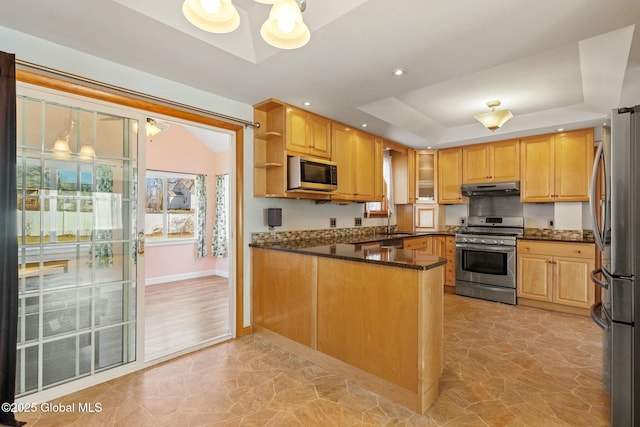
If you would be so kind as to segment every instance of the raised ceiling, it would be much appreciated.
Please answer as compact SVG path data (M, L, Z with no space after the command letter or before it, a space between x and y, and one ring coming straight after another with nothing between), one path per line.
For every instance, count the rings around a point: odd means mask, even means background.
M414 0L308 0L303 17L312 33L309 44L298 50L282 51L269 46L259 36L259 27L269 14L269 6L250 0L234 0L241 17L240 28L231 34L209 34L191 26L181 14L182 0L65 0L46 2L39 0L3 1L0 25L152 74L251 105L268 98L277 98L352 126L368 123L368 131L414 147L442 147L514 137L535 133L600 125L612 108L640 103L640 3L636 0L460 0L455 2ZM515 116L505 126L492 134L471 117L475 113L487 111L486 102L498 98ZM391 72L400 66L409 72L398 79ZM308 107L301 105L308 100L314 103Z

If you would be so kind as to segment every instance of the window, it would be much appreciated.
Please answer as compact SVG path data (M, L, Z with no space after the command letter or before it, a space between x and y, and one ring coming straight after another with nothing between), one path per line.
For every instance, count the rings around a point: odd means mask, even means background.
M391 208L393 204L392 191L392 165L390 151L385 149L383 157L383 198L382 202L369 202L365 204L365 217L370 218L376 218L391 216Z
M147 171L146 178L146 213L145 236L152 241L169 240L192 240L196 238L197 210L197 199L195 189L195 175L172 173L157 171Z

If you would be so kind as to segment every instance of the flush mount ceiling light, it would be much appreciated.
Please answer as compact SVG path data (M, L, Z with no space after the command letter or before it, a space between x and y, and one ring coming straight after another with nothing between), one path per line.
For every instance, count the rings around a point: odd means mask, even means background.
M306 0L254 0L259 3L272 5L269 16L262 26L260 32L263 39L272 46L283 49L294 49L304 46L310 39L310 33L302 18L302 13L306 8ZM240 21L239 14L230 0L185 0L182 9L185 16L190 23L203 30L215 33L225 33L233 31L239 26Z
M183 14L191 24L203 30L214 33L227 33L235 30L239 26L240 20L239 14L231 2L231 0L185 0L182 7Z
M476 114L473 117L484 125L488 129L491 131L494 131L499 128L510 119L514 116L512 114L509 110L502 110L496 111L495 108L501 105L500 100L496 100L487 102L487 106L492 110L489 112Z

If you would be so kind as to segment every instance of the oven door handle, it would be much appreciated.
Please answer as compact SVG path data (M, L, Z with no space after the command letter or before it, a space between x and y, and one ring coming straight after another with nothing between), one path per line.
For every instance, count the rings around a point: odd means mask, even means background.
M484 245L462 244L457 244L456 247L463 250L472 250L488 252L489 251L493 252L506 253L512 253L516 250L515 246Z

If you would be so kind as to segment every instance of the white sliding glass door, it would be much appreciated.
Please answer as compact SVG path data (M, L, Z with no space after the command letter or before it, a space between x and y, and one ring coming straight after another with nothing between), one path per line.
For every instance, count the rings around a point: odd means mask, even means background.
M136 210L137 120L23 96L19 96L17 102L17 165L19 269L19 311L16 395L23 396L135 361L136 357Z

